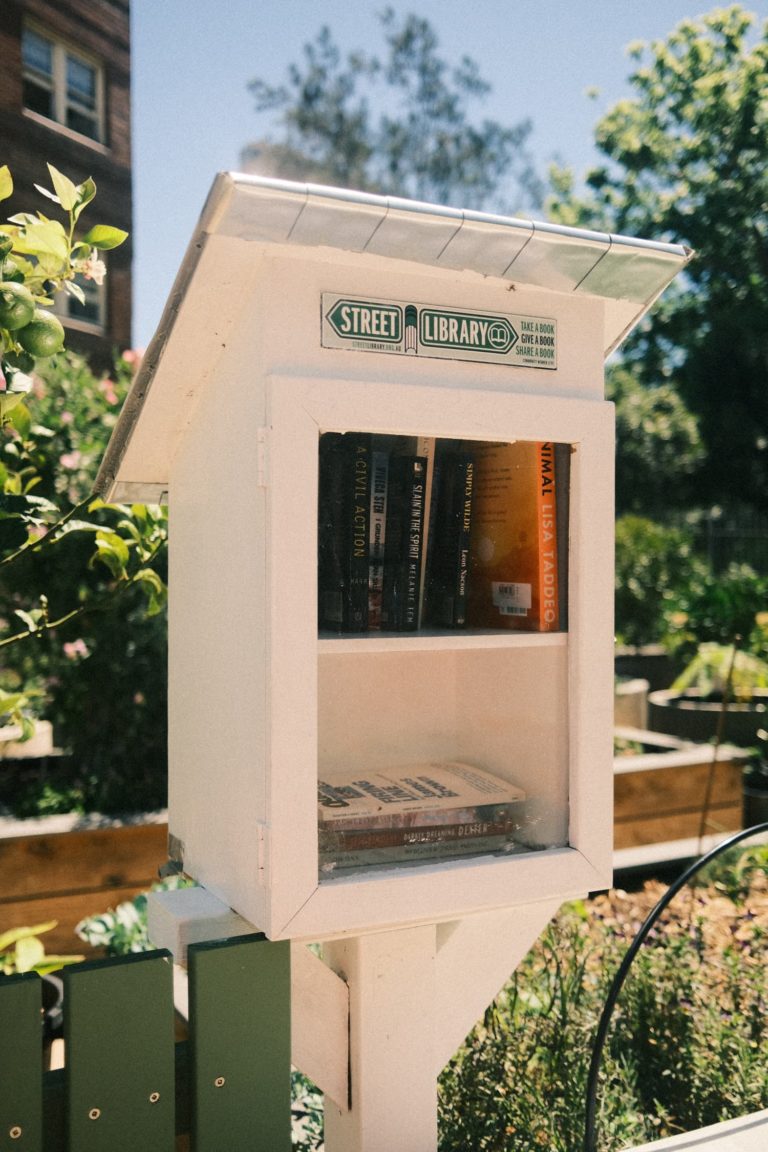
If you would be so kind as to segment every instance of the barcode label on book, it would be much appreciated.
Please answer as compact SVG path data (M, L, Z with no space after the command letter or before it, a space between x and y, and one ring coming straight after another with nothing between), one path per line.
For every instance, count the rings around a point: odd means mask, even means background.
M493 582L492 587L492 595L493 603L501 615L516 616L524 616L530 611L532 602L532 588L530 584L520 583L505 583Z

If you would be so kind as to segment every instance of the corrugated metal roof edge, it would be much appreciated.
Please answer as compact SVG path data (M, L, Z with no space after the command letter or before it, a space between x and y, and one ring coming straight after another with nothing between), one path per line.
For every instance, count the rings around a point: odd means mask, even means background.
M147 396L185 294L210 235L215 235L237 191L243 189L303 199L303 203L288 233L292 232L302 212L311 199L359 208L378 209L386 216L392 211L413 214L414 220L429 215L434 219L485 226L490 230L517 229L528 233L528 239L522 244L521 253L536 233L570 239L600 250L594 266L614 247L624 246L654 254L670 265L669 276L641 309L638 320L693 254L692 250L681 245L631 238L616 234L595 232L548 223L501 216L321 185L306 184L223 171L215 177L202 211L198 226L188 246L155 333L149 345L124 406L95 480L94 491L102 495L113 487L124 455ZM608 351L614 350L633 325L629 325L611 344ZM590 269L578 282L582 285L594 269ZM285 241L288 237L275 235L273 242ZM436 266L434 261L417 261L431 266Z

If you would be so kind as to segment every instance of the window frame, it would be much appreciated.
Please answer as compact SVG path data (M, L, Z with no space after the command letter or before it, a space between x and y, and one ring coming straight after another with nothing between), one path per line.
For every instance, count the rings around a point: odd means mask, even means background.
M99 284L92 280L87 281L79 273L75 278L75 282L89 294L96 305L98 318L94 320L79 315L72 309L78 307L79 303L65 288L55 294L54 299L53 310L66 326L76 330L98 334L104 334L107 330L107 303L108 299L106 281ZM106 263L106 253L100 251L95 254Z
M52 115L46 115L28 106L23 91L22 102L26 114L42 120L92 145L102 147L106 146L105 83L104 66L102 61L90 54L73 47L65 40L53 34L34 22L30 21L24 24L21 41L22 63L22 80L24 85L30 83L50 92ZM67 67L70 58L76 63L92 71L94 78L94 108L93 113L71 97L68 84ZM25 59L24 40L26 34L32 34L47 43L51 50L51 73L47 74L34 69ZM67 119L70 111L93 121L95 135L90 135L70 126Z

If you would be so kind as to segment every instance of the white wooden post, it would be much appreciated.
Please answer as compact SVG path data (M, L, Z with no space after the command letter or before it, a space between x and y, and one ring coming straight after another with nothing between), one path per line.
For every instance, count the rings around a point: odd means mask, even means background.
M325 1152L432 1152L437 1146L437 1095L434 1052L435 1036L435 966L436 940L434 924L325 943L324 958L348 984L350 995L350 1070L351 1108L344 1113L326 1097L325 1120Z

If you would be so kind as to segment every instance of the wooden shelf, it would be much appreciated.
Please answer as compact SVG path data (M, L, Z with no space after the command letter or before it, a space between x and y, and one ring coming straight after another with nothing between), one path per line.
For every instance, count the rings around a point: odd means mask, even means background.
M436 651L456 651L474 649L525 649L551 647L566 647L568 633L501 632L493 630L475 630L450 632L421 630L416 632L398 633L373 632L340 636L321 634L318 639L318 654L353 654L383 652Z

